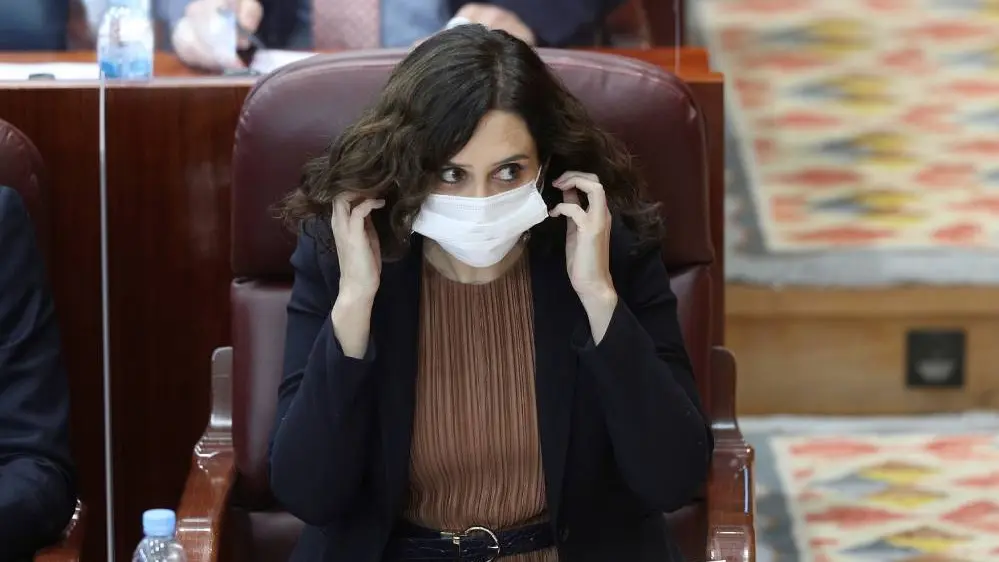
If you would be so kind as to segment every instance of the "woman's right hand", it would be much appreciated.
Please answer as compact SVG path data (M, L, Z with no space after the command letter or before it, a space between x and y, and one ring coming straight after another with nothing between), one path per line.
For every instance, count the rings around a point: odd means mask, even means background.
M373 210L383 208L386 202L382 199L361 199L355 194L342 193L334 199L332 213L331 226L340 273L339 299L346 299L372 303L379 285L382 261L379 241L370 216Z

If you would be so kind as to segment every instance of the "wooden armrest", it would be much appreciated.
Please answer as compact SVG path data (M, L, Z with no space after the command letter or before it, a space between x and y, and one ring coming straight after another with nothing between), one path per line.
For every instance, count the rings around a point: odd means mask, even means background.
M756 558L754 521L755 505L755 494L752 468L754 457L753 449L745 441L736 421L735 406L736 364L730 351L716 346L711 355L712 428L715 439L715 446L708 491L708 561L754 562Z
M235 470L231 426L231 348L219 348L212 356L212 409L209 424L193 450L191 467L177 512L177 539L184 548L188 562L216 562L219 557L222 530L229 497L235 478Z
M79 562L81 555L81 551L84 533L86 509L82 502L77 500L75 511L64 531L62 539L56 544L39 551L34 557L34 562Z

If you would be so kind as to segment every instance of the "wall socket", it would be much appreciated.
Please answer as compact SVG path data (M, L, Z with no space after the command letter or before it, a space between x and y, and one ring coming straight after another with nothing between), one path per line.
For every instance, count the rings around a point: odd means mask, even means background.
M908 387L923 388L963 388L965 377L966 336L964 331L959 329L914 329L907 332L906 345L906 383Z

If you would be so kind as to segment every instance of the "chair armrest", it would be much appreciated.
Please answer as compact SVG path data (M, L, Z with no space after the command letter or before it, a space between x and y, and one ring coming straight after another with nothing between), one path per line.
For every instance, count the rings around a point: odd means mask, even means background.
M35 554L33 562L78 562L81 558L81 552L84 533L86 509L82 502L77 500L75 511L65 529L62 538L58 543L44 549Z
M753 472L754 451L744 439L738 427L735 410L736 366L732 353L721 347L714 347L711 354L711 396L712 428L715 440L715 447L708 490L708 561L754 562L756 558L756 546L754 520L755 506L755 495Z
M219 558L222 532L229 496L235 481L235 469L231 425L231 348L219 348L212 356L212 409L208 426L193 450L191 467L177 512L177 540L184 548L188 562L216 562Z

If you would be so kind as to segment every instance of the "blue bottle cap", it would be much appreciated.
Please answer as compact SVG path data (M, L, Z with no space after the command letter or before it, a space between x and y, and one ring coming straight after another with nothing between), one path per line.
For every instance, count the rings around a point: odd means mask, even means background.
M142 520L143 524L143 531L146 537L171 537L175 534L176 520L176 516L174 511L167 509L152 509L144 512Z

